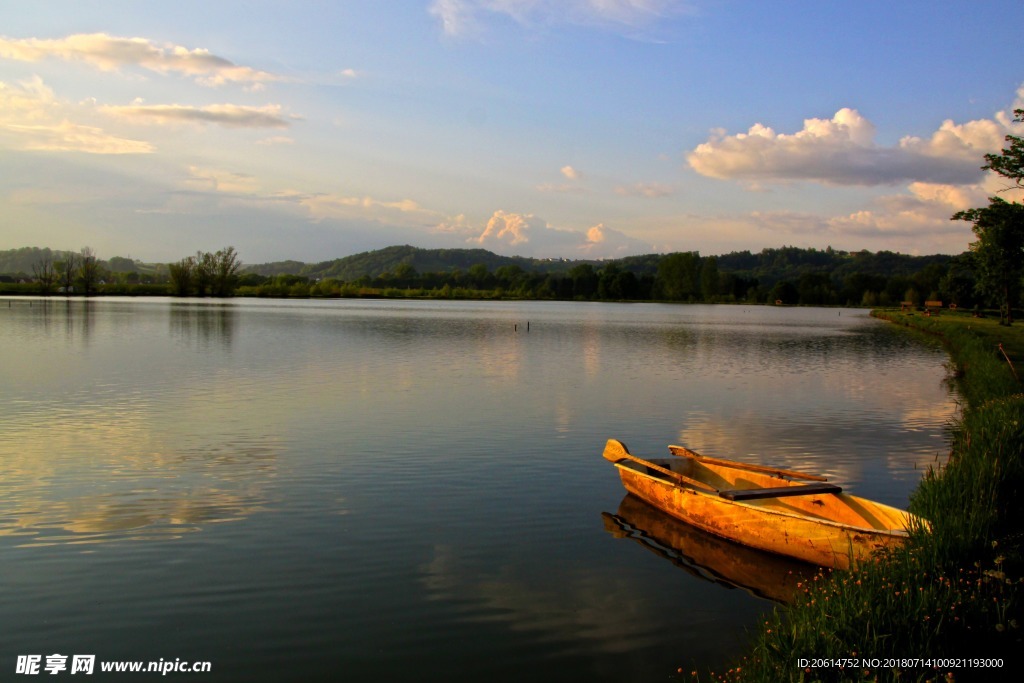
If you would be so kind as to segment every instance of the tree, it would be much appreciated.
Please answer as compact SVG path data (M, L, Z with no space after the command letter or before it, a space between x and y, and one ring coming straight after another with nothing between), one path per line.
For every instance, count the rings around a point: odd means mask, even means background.
M242 265L233 247L229 246L217 251L214 255L214 274L212 295L220 297L232 296L238 281L238 272Z
M687 300L696 297L700 290L699 276L700 264L700 258L697 252L680 252L667 255L658 263L657 276L663 297L670 300Z
M978 289L982 292L995 297L1006 312L1006 324L1012 324L1013 308L1018 298L1024 266L1024 206L1015 202L1011 203L997 197L990 197L988 207L972 209L955 213L952 219L970 221L979 240L969 245L974 257ZM1024 138L1008 134L1005 139L1009 145L1003 148L1000 154L985 154L986 164L981 167L1013 181L1016 188L1024 188ZM1024 124L1024 109L1016 109L1014 120Z
M95 292L98 283L100 278L100 268L98 260L90 246L86 246L81 249L79 260L79 280L82 284L84 296L88 296Z
M1000 175L1014 181L1017 188L1024 188L1024 138L1008 134L1004 139L1010 144L1002 150L1001 154L985 154L986 164L980 168L987 170L991 170ZM1024 123L1024 109L1016 109L1014 121Z
M39 283L40 293L44 295L48 295L52 293L53 287L59 277L53 259L49 252L45 252L32 266L33 274L37 282Z
M212 292L216 275L217 264L215 255L210 252L197 252L196 257L196 264L194 274L194 286L196 295L202 297L206 296Z
M593 266L587 262L573 266L568 272L568 277L572 280L573 297L580 299L590 299L597 291L599 281L599 277Z
M192 292L195 267L195 257L186 257L175 263L168 264L168 268L173 294L177 296L189 296Z
M57 262L55 266L58 272L58 280L65 295L70 295L73 291L74 286L76 279L79 265L78 256L72 252L68 252L62 261Z
M1009 202L997 197L991 197L989 207L971 209L954 214L953 219L964 220L974 223L972 230L979 239L970 245L974 258L978 288L984 293L994 297L1006 312L1006 324L1012 324L1012 312L1018 298L1024 266L1024 205Z
M702 296L705 301L712 301L719 293L719 286L720 282L717 258L713 256L703 259L700 270L700 283Z
M229 246L215 252L198 252L193 256L187 257L168 265L173 294L177 296L210 296L223 297L232 296L240 280L239 271L242 265L233 247ZM299 278L303 283L308 282L308 278ZM262 280L253 284L262 284Z

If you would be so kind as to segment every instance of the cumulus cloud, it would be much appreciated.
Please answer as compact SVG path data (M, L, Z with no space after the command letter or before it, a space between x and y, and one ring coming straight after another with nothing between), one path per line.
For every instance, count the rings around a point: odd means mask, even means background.
M581 178L582 174L576 169L570 165L565 165L560 170L561 174L568 179L573 180L577 180Z
M742 180L755 183L797 181L814 181L832 185L870 186L916 182L947 184L968 184L980 181L983 174L979 167L984 154L999 149L1010 124L1009 120L980 120L959 125L947 120L930 138L905 137L894 147L885 147L875 144L875 126L855 109L843 108L831 119L806 119L802 130L792 134L780 133L758 122L745 133L730 135L717 130L708 141L696 147L687 157L690 166L700 174L714 178Z
M536 189L541 192L550 193L564 193L566 194L586 192L586 188L578 182L582 179L583 175L579 170L570 165L566 165L559 169L560 174L570 182L560 183L545 183L537 185Z
M9 148L33 151L58 152L79 152L93 154L137 154L154 152L153 146L148 142L121 137L106 131L100 127L73 122L71 118L75 112L75 107L59 100L48 86L38 77L15 84L0 83L0 143Z
M521 25L564 23L580 25L592 25L633 29L649 25L661 19L689 11L691 3L686 0L434 0L429 9L430 13L440 21L445 34L451 36L471 35L479 31L483 20L489 16L503 16L511 18Z
M457 225L449 223L444 226L448 233L456 228L465 233L471 233L466 242L501 253L531 256L545 256L558 255L576 258L586 256L597 258L604 258L649 252L653 250L650 244L634 239L623 233L600 224L583 231L559 228L532 214L524 214L499 210L493 213L482 232L478 234L472 233L473 227L461 216Z
M511 246L523 244L530 241L531 232L545 229L547 224L530 214L509 213L499 209L490 218L484 231L477 239L480 244L486 246L504 245Z
M193 49L171 44L157 44L145 38L129 38L113 36L102 33L74 34L60 39L13 39L0 36L0 57L20 61L35 62L51 58L82 62L105 71L113 71L126 67L138 67L161 74L178 74L193 78L201 84L213 86L235 83L257 86L281 79L271 73L236 64L225 58L215 55L204 49Z
M99 108L104 112L111 115L145 122L160 123L188 123L213 124L238 128L287 128L291 123L283 116L280 105L269 105L258 107L224 104L199 107L173 104L175 105L146 105L106 106Z

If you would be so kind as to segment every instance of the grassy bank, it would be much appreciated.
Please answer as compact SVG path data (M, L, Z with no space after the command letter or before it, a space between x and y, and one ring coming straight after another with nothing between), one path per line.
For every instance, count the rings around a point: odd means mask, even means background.
M712 680L747 681L933 681L1012 680L1024 665L1024 614L1021 590L1024 586L1024 465L1024 393L997 344L1001 343L1017 366L1024 346L1024 326L1000 327L997 322L944 313L935 317L887 311L875 313L878 317L941 336L951 355L964 405L957 422L952 426L948 464L927 473L911 498L910 510L930 521L930 529L914 529L906 547L852 572L822 572L806 585L792 606L776 610L755 636L750 653L730 671L709 675ZM689 672L689 678L707 680L708 676Z

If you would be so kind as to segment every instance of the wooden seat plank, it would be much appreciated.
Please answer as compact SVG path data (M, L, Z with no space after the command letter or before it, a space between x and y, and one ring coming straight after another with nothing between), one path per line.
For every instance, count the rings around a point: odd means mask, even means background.
M842 493L842 488L837 485L823 482L795 486L766 488L744 489L719 491L720 497L735 501L739 501L792 496Z

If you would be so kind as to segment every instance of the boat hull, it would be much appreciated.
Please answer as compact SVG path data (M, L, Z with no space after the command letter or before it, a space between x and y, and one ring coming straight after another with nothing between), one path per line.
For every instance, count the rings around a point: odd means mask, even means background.
M657 473L631 462L617 462L616 466L627 491L675 518L708 532L751 547L827 567L846 569L868 560L879 551L905 543L910 515L894 508L846 494L825 494L742 502L734 501L668 480ZM729 473L717 472L718 477Z

